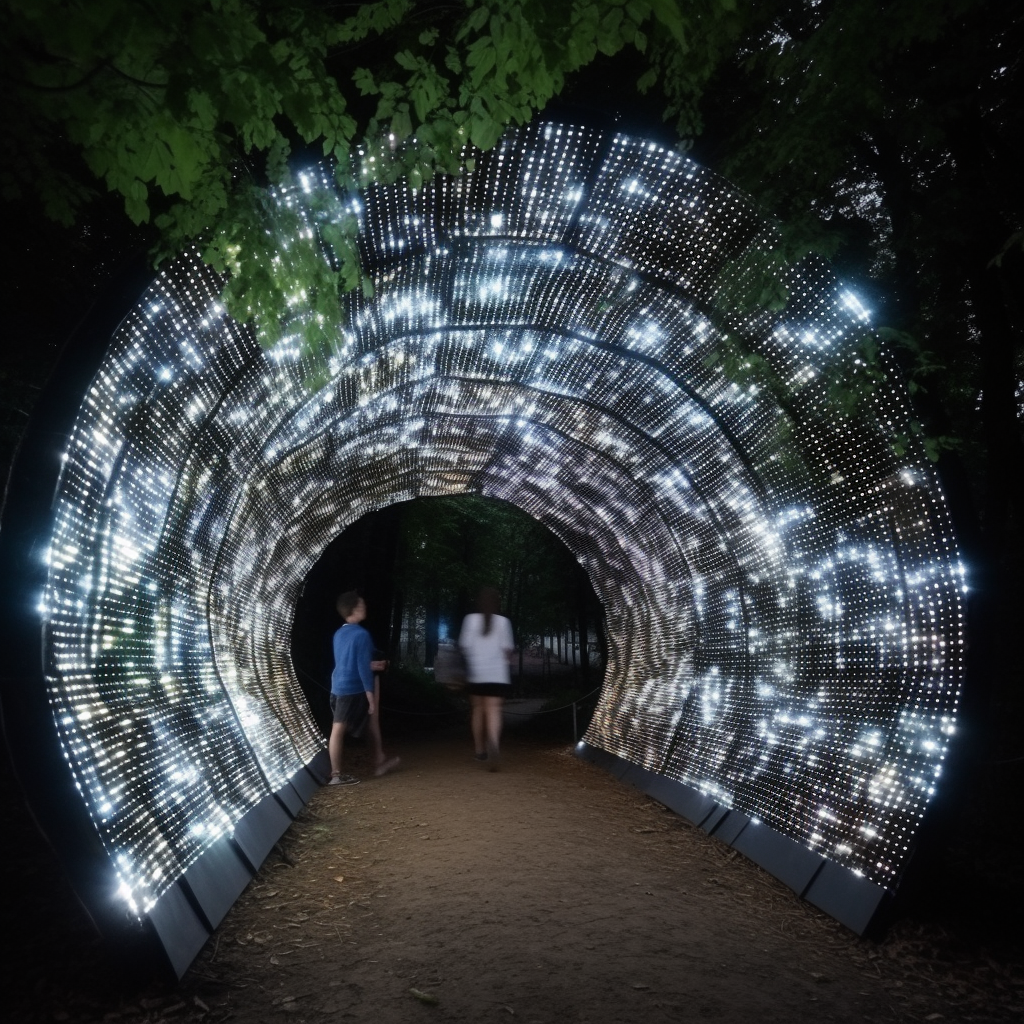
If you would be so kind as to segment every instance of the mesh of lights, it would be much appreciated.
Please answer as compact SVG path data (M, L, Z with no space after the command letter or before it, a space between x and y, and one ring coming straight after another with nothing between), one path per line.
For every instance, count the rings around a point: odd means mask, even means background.
M457 179L438 179L416 192L398 184L342 200L357 212L375 297L351 297L324 384L310 391L308 358L288 339L266 354L219 306L220 281L191 254L160 275L114 335L66 445L43 598L50 702L67 761L119 878L120 895L138 916L253 806L323 749L289 661L291 618L304 575L331 538L366 512L417 496L475 493L512 501L560 535L586 568L607 612L610 663L588 742L698 790L886 888L893 888L940 774L954 728L962 668L962 570L937 480L919 453L897 458L888 440L908 423L908 401L895 378L875 390L870 417L855 428L832 414L820 370L831 362L856 364L854 341L863 333L866 313L820 266L791 268L786 310L737 313L728 298L771 243L771 230L729 185L671 150L621 135L543 123L513 132ZM742 334L794 396L787 413L766 389L729 380L713 358L725 329ZM301 210L309 189L333 189L329 170L315 169L277 199Z

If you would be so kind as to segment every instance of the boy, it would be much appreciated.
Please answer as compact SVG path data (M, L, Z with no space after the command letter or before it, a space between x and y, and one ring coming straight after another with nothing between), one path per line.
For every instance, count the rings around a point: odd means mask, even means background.
M374 717L378 712L379 691L374 673L386 667L386 662L373 662L373 644L370 635L361 624L367 613L365 601L353 590L340 595L337 600L337 609L344 622L334 635L333 643L335 663L331 679L331 705L333 720L328 747L331 764L330 785L354 785L360 781L353 776L342 772L343 743L346 732L354 737L360 736L367 723L371 722L371 739L375 748L376 775L383 775L399 763L397 758L387 759L383 751L380 732Z

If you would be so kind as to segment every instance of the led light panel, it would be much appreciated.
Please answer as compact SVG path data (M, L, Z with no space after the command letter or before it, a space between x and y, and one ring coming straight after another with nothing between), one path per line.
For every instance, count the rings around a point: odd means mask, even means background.
M333 537L365 512L417 496L475 493L511 501L551 528L579 556L608 612L609 666L587 743L693 789L889 891L896 885L921 818L938 784L954 727L962 667L962 569L938 482L920 453L897 458L889 441L908 426L908 400L895 376L878 388L856 424L832 412L822 371L835 364L854 375L867 314L821 265L790 268L786 310L747 309L740 300L772 242L771 229L730 185L669 149L624 136L544 123L513 132L461 176L422 187L373 187L355 201L374 298L349 297L326 382L310 390L312 363L289 338L266 354L219 306L220 281L191 254L160 275L114 335L68 437L49 544L44 602L46 685L65 756L132 912L144 916L202 853L323 749L288 657L292 614L305 573ZM769 365L789 397L782 404L768 387L728 379L717 356L725 333L739 337ZM302 210L309 191L333 189L330 171L315 168L277 199Z

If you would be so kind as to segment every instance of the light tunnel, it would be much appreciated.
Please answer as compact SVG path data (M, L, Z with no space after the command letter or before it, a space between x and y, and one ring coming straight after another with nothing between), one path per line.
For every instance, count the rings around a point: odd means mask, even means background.
M419 496L479 494L512 502L556 532L584 566L606 610L609 656L604 691L580 751L702 825L860 932L899 881L954 736L963 657L962 570L943 496L923 452L897 455L893 439L908 433L909 402L895 374L877 384L866 413L853 420L832 409L827 370L857 375L867 315L824 266L808 263L787 270L788 303L782 311L735 304L773 244L772 227L728 183L667 148L617 133L541 123L508 134L491 154L468 154L465 173L410 190L403 183L339 198L359 218L362 258L376 288L372 298L351 295L324 374L289 337L267 352L221 308L221 280L190 254L156 277L124 318L54 384L14 472L0 542L10 579L4 718L19 771L43 824L58 833L85 904L104 927L154 935L180 975L317 784L325 751L290 662L291 619L305 574L333 538L366 512ZM774 388L722 372L725 335L740 339L780 383ZM314 169L276 196L318 226L310 193L335 189L328 169Z

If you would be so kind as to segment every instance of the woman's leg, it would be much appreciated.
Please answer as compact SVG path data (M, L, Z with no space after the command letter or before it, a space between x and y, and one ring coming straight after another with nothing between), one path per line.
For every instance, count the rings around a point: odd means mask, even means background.
M503 697L489 696L482 698L485 704L486 735L488 757L495 758L499 755L502 720Z
M486 738L485 707L484 703L487 698L474 694L470 694L471 710L471 727L475 754L479 756L486 753Z

